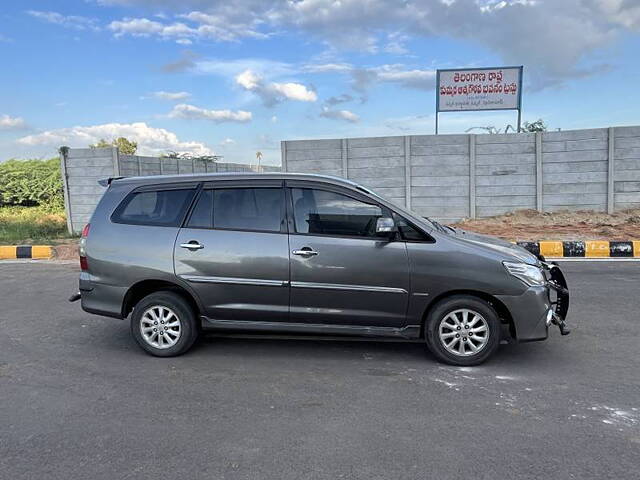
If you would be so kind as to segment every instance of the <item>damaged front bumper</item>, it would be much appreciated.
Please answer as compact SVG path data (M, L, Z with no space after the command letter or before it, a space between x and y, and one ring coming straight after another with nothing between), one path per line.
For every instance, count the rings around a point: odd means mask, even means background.
M566 280L562 272L555 262L542 262L543 268L547 276L548 282L550 289L550 296L555 297L551 299L551 304L553 308L549 310L546 322L547 327L553 325L557 325L562 335L568 335L570 331L565 322L569 307L569 293Z
M566 335L570 332L565 322L569 306L569 293L566 280L559 267L555 263L542 261L541 265L547 282L543 285L538 285L527 288L523 294L515 296L507 295L500 295L496 296L506 307L510 313L513 324L512 336L519 342L526 342L544 340L548 337L549 328L553 325L558 327L562 335Z

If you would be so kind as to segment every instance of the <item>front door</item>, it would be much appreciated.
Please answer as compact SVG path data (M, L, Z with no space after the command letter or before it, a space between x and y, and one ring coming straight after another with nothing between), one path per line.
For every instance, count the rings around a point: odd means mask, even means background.
M289 249L285 221L285 210L283 182L265 180L245 185L216 182L203 186L184 228L179 231L175 247L175 272L194 288L205 308L205 316L215 320L287 321L289 304Z
M409 287L409 268L406 244L376 235L376 219L385 216L392 216L385 208L348 190L303 182L287 182L289 193L288 199L291 260L291 298L290 317L292 322L341 325L394 327L405 327Z

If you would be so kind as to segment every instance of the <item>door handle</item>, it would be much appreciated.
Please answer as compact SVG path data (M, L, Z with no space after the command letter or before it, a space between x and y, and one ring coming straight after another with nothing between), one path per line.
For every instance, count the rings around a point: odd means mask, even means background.
M313 250L309 247L304 247L301 249L297 249L292 251L293 255L306 256L314 256L318 255L318 252Z
M191 250L196 250L205 248L203 247L205 246L201 244L196 241L192 241L188 243L184 243L180 244L180 247L183 248Z

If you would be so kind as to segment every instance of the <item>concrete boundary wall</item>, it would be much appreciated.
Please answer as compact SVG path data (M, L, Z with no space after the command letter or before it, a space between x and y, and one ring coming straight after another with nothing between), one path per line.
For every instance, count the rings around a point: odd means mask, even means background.
M553 132L487 135L434 135L283 141L281 145L283 171L329 174L357 181L396 202L407 206L417 213L445 221L497 215L521 209L535 209L542 211L590 209L609 212L640 206L640 126L630 126Z
M128 155L120 154L116 147L100 148L68 149L61 157L61 164L68 229L70 233L80 233L84 225L89 222L91 216L106 188L99 185L98 181L109 177L123 176L171 175L182 174L228 172L258 171L256 167L244 164L215 162L208 162L200 160ZM260 172L280 171L280 167L262 166Z

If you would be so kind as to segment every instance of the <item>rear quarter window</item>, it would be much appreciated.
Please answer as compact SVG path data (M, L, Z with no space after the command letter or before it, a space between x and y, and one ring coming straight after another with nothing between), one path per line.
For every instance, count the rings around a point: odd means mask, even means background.
M176 227L180 225L186 210L189 206L195 190L191 188L187 189L148 190L130 193L118 207L112 216L112 221L124 224L161 226Z

